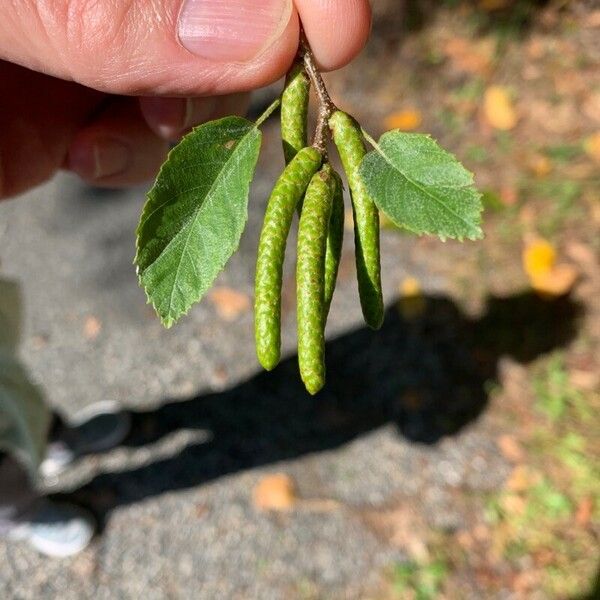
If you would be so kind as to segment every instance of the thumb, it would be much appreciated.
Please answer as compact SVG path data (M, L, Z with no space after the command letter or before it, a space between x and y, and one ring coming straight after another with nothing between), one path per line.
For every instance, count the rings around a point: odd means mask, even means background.
M292 60L298 44L298 18L291 0L1 0L0 5L0 58L58 77L71 80L102 91L121 94L207 95L242 91L266 85L282 75Z

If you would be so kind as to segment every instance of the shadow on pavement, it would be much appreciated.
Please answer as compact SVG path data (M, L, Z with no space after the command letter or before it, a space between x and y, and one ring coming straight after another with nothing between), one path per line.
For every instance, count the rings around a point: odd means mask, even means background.
M211 436L206 442L188 446L175 456L128 471L101 474L73 494L76 500L92 508L103 524L112 509L166 492L194 487L227 474L338 447L364 434L389 423L395 423L399 434L416 443L433 444L444 436L452 435L479 416L486 406L488 383L497 380L499 357L510 355L523 364L550 350L564 345L574 336L579 307L567 298L547 302L530 293L504 298L490 297L484 315L476 320L463 315L455 303L444 297L427 297L423 314L408 320L402 317L401 302L388 309L382 330L374 332L362 327L327 343L328 383L316 397L308 396L299 379L296 356L287 358L272 373L261 373L225 392L202 394L186 400L168 400L156 411L132 413L133 429L124 445L138 448L180 429L208 430Z

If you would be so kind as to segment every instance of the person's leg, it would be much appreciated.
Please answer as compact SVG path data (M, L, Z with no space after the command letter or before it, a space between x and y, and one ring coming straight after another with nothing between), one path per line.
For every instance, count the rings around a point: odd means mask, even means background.
M0 452L0 535L7 533L9 529L13 527L18 518L34 507L39 498L38 494L31 483L25 468L21 466L19 462L7 454Z
M84 510L72 505L55 503L40 495L32 484L24 467L12 456L0 452L0 537L12 541L25 541L38 551L48 556L65 557L78 553L88 545L94 533L94 521Z
M53 423L50 432L45 458L40 466L40 472L43 477L51 478L59 474L78 457L88 454L106 451L120 444L125 438L129 432L131 419L129 413L121 411L116 403L108 401L103 401L89 406L75 416L73 422L69 424L59 415L55 413Z

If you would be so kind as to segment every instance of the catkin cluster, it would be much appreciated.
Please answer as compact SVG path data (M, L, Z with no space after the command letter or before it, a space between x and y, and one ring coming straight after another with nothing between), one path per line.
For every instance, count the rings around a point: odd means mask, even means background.
M255 287L255 333L257 356L263 367L270 371L280 361L282 275L286 244L294 214L299 213L296 277L297 298L298 359L301 377L310 394L316 394L325 384L325 325L336 283L341 254L344 228L344 205L342 180L330 164L324 151L317 145L309 146L307 139L307 120L310 84L303 62L298 60L288 74L281 100L281 132L286 166L276 183L268 201L258 248ZM380 276L379 215L357 172L366 151L360 127L347 113L334 109L328 117L328 125L343 166L350 190L354 220L355 253L360 302L366 323L375 330L381 326L384 314Z

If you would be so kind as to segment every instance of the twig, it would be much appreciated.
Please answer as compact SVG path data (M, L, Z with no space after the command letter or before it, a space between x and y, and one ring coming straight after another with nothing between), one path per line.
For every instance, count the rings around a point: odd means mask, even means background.
M305 67L307 73L316 92L319 102L319 106L317 119L317 123L313 140L313 146L326 155L329 132L328 120L336 109L336 107L332 101L319 70L316 64L314 56L304 31L302 28L301 32L300 51Z

